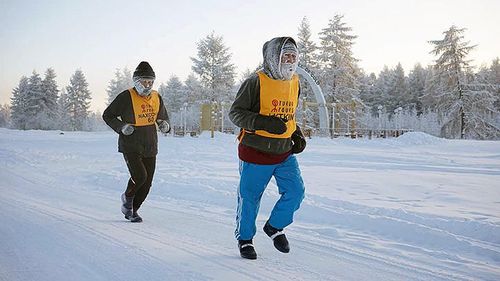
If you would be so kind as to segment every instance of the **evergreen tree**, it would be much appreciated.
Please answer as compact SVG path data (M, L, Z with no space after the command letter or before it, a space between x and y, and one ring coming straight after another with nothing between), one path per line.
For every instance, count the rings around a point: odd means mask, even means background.
M392 111L390 98L389 93L390 83L392 75L391 70L386 66L384 66L383 70L380 72L378 77L375 82L372 92L373 99L372 102L374 108L373 109L378 111L378 107L381 105L384 111Z
M1 127L5 128L9 126L10 122L10 113L11 115L10 106L7 104L3 104L5 105L0 105L0 127Z
M176 75L171 76L166 85L161 85L159 91L165 102L169 112L176 112L180 110L184 105L187 101L186 92L184 86L180 80Z
M299 53L299 61L300 65L309 69L313 70L317 68L316 60L315 62L317 48L315 44L311 39L311 34L309 20L304 16L299 27L298 38L297 42Z
M115 73L115 77L110 81L107 89L106 90L108 97L107 103L108 105L115 99L118 94L125 90L129 89L133 87L132 75L131 71L127 68L125 68L122 70L116 69Z
M492 65L491 66L487 72L486 81L490 84L492 85L493 90L495 98L495 102L494 103L496 111L500 111L500 64L498 56L497 58L492 61Z
M416 64L410 72L408 76L408 87L409 103L413 105L416 110L418 116L423 113L422 103L421 99L424 94L426 75L426 71L420 64Z
M318 48L312 40L311 35L310 25L306 16L302 20L298 29L297 43L299 54L299 63L300 67L305 68L308 72L313 73L317 71L318 65L316 61L317 57L316 53ZM301 78L301 92L302 102L306 101L312 102L316 102L314 94L311 87L307 81L308 80ZM309 107L306 112L307 118L306 116L307 121L315 122L313 116L317 116L318 108L314 107ZM303 106L300 102L299 105L301 107L298 112L301 116L304 110ZM305 100L303 99L305 96Z
M43 128L50 129L56 129L58 126L58 107L57 103L59 96L59 92L57 84L55 80L56 76L55 72L52 68L48 68L45 74L44 80L42 80L42 90L44 94L42 99L44 104L42 112L39 113L39 119L44 121Z
M388 86L388 93L389 100L385 103L388 105L387 110L392 111L399 107L406 107L409 103L409 99L407 87L407 83L404 70L399 62L395 69L391 71Z
M360 97L364 104L365 104L370 107L371 107L372 113L372 114L376 114L377 112L378 104L375 102L377 99L375 91L375 86L377 79L376 74L372 73L369 75L362 74L359 81L360 81Z
M66 89L63 88L59 97L58 102L58 113L59 119L58 123L59 125L59 129L64 130L71 130L70 124L69 119L70 121L69 108L68 96L66 90Z
M209 101L215 101L232 100L234 93L231 91L234 84L235 72L235 67L231 62L231 55L228 48L224 45L222 36L217 36L213 33L196 43L198 48L197 58L190 58L193 62L192 70L200 76L202 85L207 89L207 95L203 97L204 100Z
M335 15L329 22L328 26L320 32L319 64L322 69L320 76L321 84L327 102L351 102L352 99L358 99L359 93L359 82L358 84L359 70L357 64L357 59L354 58L351 49L357 36L349 34L353 30L343 22L343 16L339 15Z
M192 72L187 78L184 83L185 85L186 96L186 100L190 105L192 104L199 103L201 102L204 95L203 93L204 89L200 82Z
M12 93L11 102L11 125L13 128L25 130L28 128L26 124L29 116L26 114L27 102L27 97L29 89L29 80L27 77L23 76L20 80L19 84L17 88L13 89Z
M475 46L470 46L468 42L463 42L464 37L463 33L465 29L452 26L450 29L444 32L445 37L441 40L429 41L434 47L432 54L439 56L434 67L436 77L434 81L437 92L435 97L437 110L441 112L445 118L443 124L442 131L442 135L446 137L460 137L458 138L472 137L489 138L498 134L498 129L484 118L484 114L489 114L493 108L493 104L495 100L494 95L488 91L474 83L471 69L469 65L471 63L466 58L469 53Z
M34 70L32 74L29 79L29 85L25 101L26 128L27 129L43 129L44 118L43 114L47 111L46 107L41 76Z
M81 70L77 70L71 78L70 81L70 85L66 87L67 95L67 99L66 110L69 115L69 124L71 130L80 130L89 129L84 127L87 121L89 114L89 110L91 97L91 93L88 89L88 84L84 75Z

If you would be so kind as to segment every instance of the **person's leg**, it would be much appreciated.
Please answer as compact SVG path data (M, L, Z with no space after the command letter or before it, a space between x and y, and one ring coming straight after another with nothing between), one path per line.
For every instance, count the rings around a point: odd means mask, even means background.
M139 154L133 153L123 154L125 160L131 176L128 182L127 187L125 191L121 196L122 205L121 210L127 220L133 218L133 204L135 200L135 196L139 187L143 185L143 183L147 177L147 172Z
M134 212L137 212L149 193L152 183L155 170L156 162L156 156L152 156L154 157L142 158L142 163L146 173L146 178L142 185L137 188L134 200L133 205Z
M128 197L135 197L136 194L139 188L143 185L147 178L147 171L145 166L140 155L136 153L127 153L123 154L130 174L131 176L128 182L127 188L124 194Z
M272 211L268 222L273 227L277 229L282 229L289 225L293 222L293 216L295 211L299 209L301 203L304 197L304 185L298 163L295 156L291 155L275 169L274 174L279 192L282 195L275 205Z
M251 240L256 232L256 228L255 223L259 208L262 195L271 178L276 165L262 165L245 162L240 160L240 181L238 189L238 203L236 219L236 225L235 236L237 240Z

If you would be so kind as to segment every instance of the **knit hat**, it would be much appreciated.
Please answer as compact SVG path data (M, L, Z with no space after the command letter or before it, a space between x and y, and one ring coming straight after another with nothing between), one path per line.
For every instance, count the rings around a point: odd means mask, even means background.
M298 52L298 50L294 42L290 40L287 40L282 49L282 54L289 53L293 53L297 54Z
M155 73L149 63L145 61L142 61L137 67L134 72L133 74L133 78L156 79L155 78Z

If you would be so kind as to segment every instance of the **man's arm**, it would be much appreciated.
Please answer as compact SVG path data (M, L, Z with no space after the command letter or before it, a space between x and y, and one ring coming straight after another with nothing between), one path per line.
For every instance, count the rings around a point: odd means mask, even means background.
M256 105L260 100L260 87L258 77L257 75L252 75L251 77L244 81L240 88L232 105L229 113L229 117L232 122L238 127L250 130L255 130L255 120L259 113L251 110L253 109L255 110Z

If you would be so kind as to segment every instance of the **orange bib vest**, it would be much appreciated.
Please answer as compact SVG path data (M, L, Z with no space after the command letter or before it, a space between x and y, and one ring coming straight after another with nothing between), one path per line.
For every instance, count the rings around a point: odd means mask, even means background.
M259 114L267 116L275 116L289 121L286 122L287 128L286 133L280 134L273 134L263 130L256 130L255 134L266 137L273 138L290 138L296 128L295 112L298 104L299 84L299 78L297 74L294 74L291 80L275 80L270 78L260 70L258 74L260 85L260 109Z
M129 89L133 107L133 111L135 119L135 123L134 126L146 126L155 124L156 119L160 108L160 101L158 92L153 90L149 96L145 97L139 95L134 88Z

